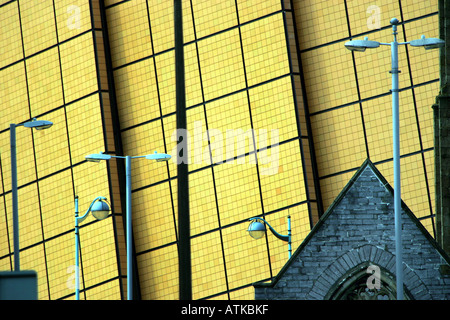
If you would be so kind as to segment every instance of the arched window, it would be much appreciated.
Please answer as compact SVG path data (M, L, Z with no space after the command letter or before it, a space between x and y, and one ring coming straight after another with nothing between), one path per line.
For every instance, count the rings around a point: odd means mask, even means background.
M353 268L337 281L331 288L325 298L331 300L396 300L396 285L395 276L385 269L366 262ZM410 299L409 295L405 292L404 297L409 300Z

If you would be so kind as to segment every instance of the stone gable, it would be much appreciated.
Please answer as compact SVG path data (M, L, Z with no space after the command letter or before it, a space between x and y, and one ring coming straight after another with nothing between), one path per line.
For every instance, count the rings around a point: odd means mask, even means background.
M384 298L395 297L395 243L393 191L384 178L370 161L367 159L334 202L322 217L272 282L255 284L255 299L305 299L309 300L340 299L352 296L359 292L365 297L378 294ZM442 266L448 266L450 260L404 203L402 203L402 216L403 232L402 236L405 298L421 300L441 300L450 298L450 276L441 273ZM376 267L383 289L366 290L367 284Z

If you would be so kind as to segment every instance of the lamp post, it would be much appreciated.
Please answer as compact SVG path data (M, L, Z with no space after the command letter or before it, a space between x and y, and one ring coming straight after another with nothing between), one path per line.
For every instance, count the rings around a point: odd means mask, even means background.
M269 228L274 235L279 239L283 241L288 242L288 250L289 256L288 254L289 260L292 256L291 237L291 223L290 216L288 216L288 235L282 235L275 231L275 229L265 220L258 217L248 219L252 221L249 226L247 231L248 231L250 236L255 239L260 239L265 235L266 231L265 225L269 226Z
M394 18L390 20L393 31L394 41L390 43L382 43L370 40L366 37L362 40L352 40L345 43L345 47L349 50L363 52L368 48L376 48L383 44L391 47L391 61L392 87L392 106L393 128L393 154L394 176L394 208L395 220L396 274L397 300L403 300L403 280L402 257L402 246L401 239L402 233L401 210L401 194L400 171L400 149L399 126L399 86L398 75L400 72L398 69L398 46L409 44L416 47L423 47L427 50L444 46L444 40L433 38L426 38L423 34L421 39L404 42L397 42L397 26L399 23L398 19Z
M88 209L84 215L79 217L78 214L78 196L75 196L75 266L76 264L75 273L75 292L76 300L79 300L79 290L80 292L79 283L79 223L85 220L88 216L89 212L92 212L92 214L97 220L101 220L106 219L110 211L109 205L105 202L106 198L104 197L98 197L93 200L90 205Z
M10 124L10 142L11 164L12 193L13 222L13 233L14 255L14 271L20 271L20 257L19 250L20 252L19 242L19 228L18 205L18 198L17 175L17 170L16 147L16 127L23 126L29 128L35 128L36 130L40 130L50 128L53 124L52 122L44 120L36 120L36 118L32 118L34 120L19 124Z
M164 161L168 161L171 157L170 155L162 153L157 153L156 151L152 154L141 156L115 156L102 153L88 155L84 158L88 161L95 162L99 162L103 160L109 160L112 158L116 158L125 159L126 183L126 236L127 258L127 296L128 300L133 300L132 285L133 278L132 277L132 218L131 195L131 159L141 158L145 158L149 160L155 160L158 162Z

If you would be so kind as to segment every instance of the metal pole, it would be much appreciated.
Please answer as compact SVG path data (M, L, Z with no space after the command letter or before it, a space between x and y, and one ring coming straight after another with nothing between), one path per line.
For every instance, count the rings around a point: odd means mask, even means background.
M78 196L75 196L75 294L76 300L79 300L79 289L80 291L79 284L79 237L78 216L78 212L79 214L78 207Z
M289 214L288 219L288 243L289 259L290 259L292 255L292 243L291 236L292 238L291 233L291 218Z
M401 210L401 194L400 171L400 147L399 124L399 104L398 55L397 28L398 20L394 18L391 22L393 30L394 40L391 44L391 58L392 68L391 72L392 76L392 104L393 126L393 151L394 173L394 201L395 221L396 273L397 300L403 300L403 278L402 255L402 233Z
M10 144L11 162L12 196L13 220L13 232L14 254L14 271L20 271L19 234L19 227L18 204L17 177L17 171L16 148L16 124L10 124Z
M126 181L126 235L127 257L127 296L128 300L133 300L133 291L132 293L133 288L132 281L133 281L132 272L133 268L132 263L132 219L131 196L131 156L125 156Z
M192 300L191 266L190 243L190 228L189 205L188 166L187 162L188 156L186 148L176 150L179 157L182 152L182 158L187 161L178 161L177 169L178 181L178 202L179 244L178 248L179 252L179 294L180 300ZM186 122L185 82L183 37L182 16L182 7L181 0L174 0L174 18L175 40L175 62L176 84L176 121L178 133L184 132L187 127ZM185 139L188 137L180 137L179 133L178 149L181 147L180 138Z

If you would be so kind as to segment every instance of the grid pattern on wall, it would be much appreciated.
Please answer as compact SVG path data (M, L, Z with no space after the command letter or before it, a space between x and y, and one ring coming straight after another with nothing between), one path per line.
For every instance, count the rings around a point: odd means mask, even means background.
M291 215L295 247L299 245L312 226L312 215L318 217L314 188L305 177L313 171L305 160L310 158L309 136L306 129L300 130L296 100L301 94L301 84L293 79L300 76L288 49L288 38L296 49L290 1L221 1L212 6L210 1L186 1L182 2L186 88L186 100L189 141L189 192L191 224L192 284L193 299L213 298L226 299L253 298L252 282L274 277L288 258L287 244L268 234L265 240L253 241L246 231L250 217L262 216L281 233L287 233L287 216ZM173 11L171 2L147 1L117 1L106 5L112 59L124 153L131 155L142 155L155 151L169 153L176 159L174 134L176 127ZM175 160L164 166L135 161L132 167L134 234L142 299L178 299L177 218L177 172Z
M298 247L324 209L328 207L366 158L370 159L392 185L390 52L382 48L354 54L343 48L346 40L365 37L382 42L392 41L389 19L396 16L400 20L399 39L407 41L425 36L438 37L437 1L275 0L231 0L227 1L183 0L184 45L190 164L189 168L193 299L254 299L253 282L272 279L288 260L287 244L270 235L256 242L246 232L249 217L262 216L280 233L287 233L287 215L292 216L293 250ZM72 0L0 1L0 48L0 95L2 99L0 127L0 269L13 270L13 260L9 124L25 122L35 117L52 121L55 125L47 131L17 130L17 140L22 268L38 271L39 299L73 299L74 251L73 219L75 193L79 196L81 213L97 195L107 196L114 210L106 221L87 220L80 229L82 299L124 299L125 280L124 235L119 184L121 163L86 164L84 155L105 151L113 154L144 155L155 151L169 153L176 161L175 116L175 86L173 10L171 1L120 0L90 1ZM177 163L151 163L141 159L132 162L134 241L141 299L178 299L177 208ZM434 177L432 104L439 88L438 52L403 46L400 52L400 73L402 198L433 236Z
M293 1L296 18L307 100L312 128L324 208L328 207L366 158L370 159L393 186L391 76L388 72L391 68L390 47L384 46L363 52L352 53L344 48L344 43L350 39L362 39L366 36L371 40L382 42L393 42L390 19L396 17L401 23L398 28L398 39L402 42L418 39L423 35L438 38L438 1L416 2L408 0L390 1L306 1ZM400 140L402 191L402 199L434 237L434 164L433 141L433 113L432 106L439 91L439 50L426 50L409 46L399 46L400 126Z
M116 171L116 167L103 164L95 166L84 161L85 155L102 151L114 151L111 125L105 117L110 111L103 45L99 3L95 1L3 1L0 5L0 42L2 49L0 57L0 94L2 98L0 120L0 270L13 270L13 244L10 143L9 123L24 123L35 117L53 122L53 126L48 130L35 131L22 127L17 128L17 156L20 250L21 270L35 270L38 275L38 299L73 299L75 286L74 197L79 195L79 210L82 215L96 196L105 196L116 209L116 213L120 215L120 199L113 201L111 192L114 179L107 179L110 173ZM101 223L90 217L80 226L80 286L82 299L120 299L122 293L118 249L121 238L114 227L121 220L112 215Z

